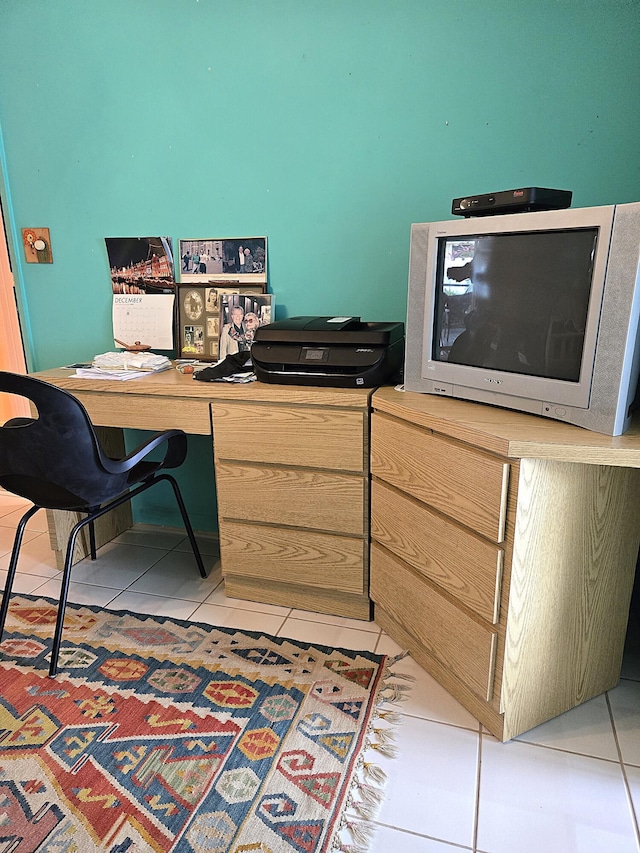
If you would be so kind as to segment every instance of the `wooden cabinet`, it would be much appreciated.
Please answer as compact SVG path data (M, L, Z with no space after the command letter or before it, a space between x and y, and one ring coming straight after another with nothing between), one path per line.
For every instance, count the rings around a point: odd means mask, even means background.
M371 607L368 591L369 537L369 391L363 390L285 387L253 383L249 399L230 398L212 402L215 467L222 567L226 591L231 596L361 619L370 619Z
M625 442L562 424L486 406L385 388L374 393L371 432L371 593L377 622L499 739L509 739L614 686L618 681L640 534L640 471L624 467L629 461L617 452Z

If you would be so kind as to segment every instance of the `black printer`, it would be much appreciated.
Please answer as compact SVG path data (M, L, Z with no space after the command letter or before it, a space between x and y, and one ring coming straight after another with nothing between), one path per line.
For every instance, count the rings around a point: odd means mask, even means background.
M404 356L404 323L361 322L360 317L323 317L301 316L275 322L257 328L251 350L251 357L257 379L266 383L346 387L373 387L401 381Z

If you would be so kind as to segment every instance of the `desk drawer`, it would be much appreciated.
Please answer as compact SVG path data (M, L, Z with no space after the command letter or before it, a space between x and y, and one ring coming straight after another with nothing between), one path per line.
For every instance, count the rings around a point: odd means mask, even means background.
M417 427L374 413L372 417L371 452L371 473L412 496L496 542L503 542L506 514L506 505L509 465L501 459L449 440Z
M371 553L370 593L372 600L418 641L428 654L450 670L453 675L481 698L489 702L492 697L498 634L474 621L401 562L373 543Z
M359 594L364 592L364 565L365 545L364 540L291 528L281 528L236 522L222 521L220 525L220 545L223 564L235 575L264 579L269 581L301 585L327 590Z
M365 481L362 476L265 466L218 462L216 466L216 479L220 519L253 521L310 528L320 531L326 531L363 536L365 532Z
M365 414L361 411L347 411L338 409L297 406L293 407L225 402L212 404L214 427L214 448L218 459L313 467L362 473L367 470L365 438Z
M182 429L189 434L211 435L209 403L206 399L196 400L177 397L171 400L154 396L144 397L136 394L84 393L73 392L75 396L81 401L87 410L93 423L104 426L158 431L175 428Z
M420 574L427 577L491 623L498 622L503 560L503 550L435 512L378 481L372 483L371 508L371 536L411 566Z

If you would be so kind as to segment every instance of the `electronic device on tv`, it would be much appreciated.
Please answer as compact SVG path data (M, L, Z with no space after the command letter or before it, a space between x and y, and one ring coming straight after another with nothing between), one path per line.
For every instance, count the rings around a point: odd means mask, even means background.
M569 208L572 198L572 191L537 187L526 187L485 194L469 196L453 199L451 213L467 217L529 211Z
M638 334L640 311L640 202L599 207L532 212L412 225L406 334L405 385L407 390L454 397L542 415L609 435L620 435L629 427L640 362Z

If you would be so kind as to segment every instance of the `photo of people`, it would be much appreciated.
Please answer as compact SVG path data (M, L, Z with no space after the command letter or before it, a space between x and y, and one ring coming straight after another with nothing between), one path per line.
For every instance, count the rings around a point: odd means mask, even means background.
M207 338L212 338L217 340L219 335L219 316L214 316L212 317L207 317L206 326L206 330Z
M183 302L185 314L190 320L194 321L199 320L202 314L204 306L202 296L198 290L192 289L185 294Z
M183 336L184 344L181 350L181 356L200 356L204 351L204 328L201 326L194 326L190 325L183 328Z
M211 287L205 289L205 309L207 313L216 313L219 311L218 298L218 289Z
M222 297L222 303L220 313L220 325L219 358L223 360L227 356L251 349L256 331L259 327L270 322L273 296L264 294L256 295L228 294Z
M267 260L266 237L248 237L244 238L207 239L198 240L192 239L179 240L180 270L180 278L181 282L198 281L204 284L206 280L214 281L239 280L246 282L267 282Z

